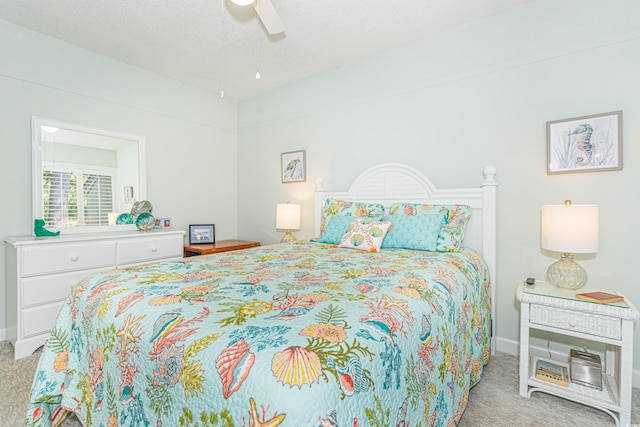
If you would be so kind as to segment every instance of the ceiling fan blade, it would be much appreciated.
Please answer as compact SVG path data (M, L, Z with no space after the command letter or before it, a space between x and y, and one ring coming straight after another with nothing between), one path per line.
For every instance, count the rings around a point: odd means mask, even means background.
M273 35L278 34L284 32L284 26L270 0L256 0L253 4L257 14L259 18L262 22L266 29L269 34Z

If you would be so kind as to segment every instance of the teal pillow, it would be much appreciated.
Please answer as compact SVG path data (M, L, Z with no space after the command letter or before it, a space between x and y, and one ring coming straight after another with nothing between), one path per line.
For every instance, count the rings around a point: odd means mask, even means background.
M437 247L438 237L444 222L444 215L435 213L430 215L408 216L410 215L387 215L382 219L385 221L390 221L392 225L382 244L382 248L398 248L427 251L435 251Z
M396 203L391 205L389 212L392 215L399 215L419 217L419 216L432 215L436 213L442 214L444 218L444 223L440 231L436 251L441 252L454 252L460 250L468 222L471 218L472 208L466 205L430 205L406 203Z
M355 218L353 216L341 215L331 215L328 220L320 237L317 241L321 243L334 244L338 244L346 233L350 225Z
M320 233L323 234L325 228L329 218L333 216L349 216L352 220L356 217L363 217L375 220L380 220L384 213L384 206L380 204L359 202L346 201L338 199L329 198L325 200L322 215Z

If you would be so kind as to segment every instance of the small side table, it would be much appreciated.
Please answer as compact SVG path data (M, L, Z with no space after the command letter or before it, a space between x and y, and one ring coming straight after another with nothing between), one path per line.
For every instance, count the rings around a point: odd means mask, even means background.
M520 396L529 397L536 390L594 407L611 415L619 426L630 425L631 412L633 347L633 333L634 321L639 318L640 314L630 301L607 304L592 303L575 298L576 290L559 289L545 281L536 281L533 286L526 286L524 280L520 280L517 291L517 298L521 304L519 387ZM606 344L602 369L603 377L602 390L593 389L570 382L567 387L540 380L535 377L535 356L530 355L530 329L536 329ZM590 291L582 288L578 293Z
M212 244L184 244L184 257L188 257L195 256L212 254L245 249L260 246L260 243L255 241L233 240L222 240Z

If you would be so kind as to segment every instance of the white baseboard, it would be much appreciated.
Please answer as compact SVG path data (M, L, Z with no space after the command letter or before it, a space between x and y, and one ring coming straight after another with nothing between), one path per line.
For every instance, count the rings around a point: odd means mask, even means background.
M501 352L512 355L519 356L519 342L511 340L508 340L504 338L497 337L497 347L496 351Z
M6 333L6 329L0 329L0 342L6 341L7 337Z
M497 346L496 351L516 356L519 356L519 342L498 337L497 338ZM640 370L633 370L632 375L632 387L636 388L640 388ZM531 353L544 356L549 354L549 350L546 348L530 346ZM556 351L551 351L552 357L560 359L568 359L568 354Z

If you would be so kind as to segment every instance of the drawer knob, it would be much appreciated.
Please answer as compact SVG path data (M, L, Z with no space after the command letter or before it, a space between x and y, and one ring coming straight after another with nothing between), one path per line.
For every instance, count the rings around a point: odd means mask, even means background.
M575 327L578 323L578 321L574 319L570 319L568 323L571 327Z
M152 245L151 248L150 248L152 252L157 252L158 248L156 245Z
M79 255L77 254L72 254L70 258L71 260L71 261L75 262L79 260Z

